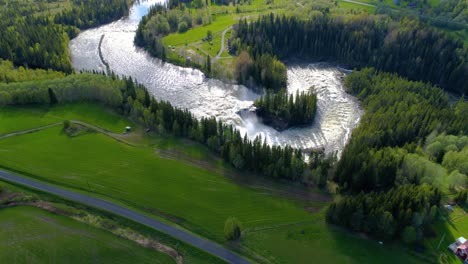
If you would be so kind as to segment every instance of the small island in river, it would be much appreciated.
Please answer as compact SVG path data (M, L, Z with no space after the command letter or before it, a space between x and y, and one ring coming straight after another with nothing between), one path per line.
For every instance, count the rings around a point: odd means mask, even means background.
M253 103L256 108L255 113L262 118L264 124L268 125L279 131L282 131L291 127L305 125L312 123L316 113L317 97L313 92L296 92L294 97L291 93L288 97L286 90L282 90L277 93L273 93L269 91L263 96L258 99Z

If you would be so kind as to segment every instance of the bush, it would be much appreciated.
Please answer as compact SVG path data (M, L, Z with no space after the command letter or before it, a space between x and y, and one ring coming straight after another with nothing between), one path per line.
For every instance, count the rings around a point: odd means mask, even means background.
M188 26L186 22L184 21L180 23L179 23L178 27L178 31L181 33L186 32L188 30Z
M70 128L70 126L71 124L69 120L64 120L63 122L63 126L64 130L68 130L66 129Z
M234 217L230 217L226 220L224 228L225 239L232 241L239 239L241 235L241 225L239 221Z
M404 242L410 245L417 241L417 233L415 228L411 226L407 226L403 231L402 236L402 238Z
M457 195L454 200L455 200L455 202L461 206L465 205L467 202L468 194L468 190L465 189L465 190L460 191Z

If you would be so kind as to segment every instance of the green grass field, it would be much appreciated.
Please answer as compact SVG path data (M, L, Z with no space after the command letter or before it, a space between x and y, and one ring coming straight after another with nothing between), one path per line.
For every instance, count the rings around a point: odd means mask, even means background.
M462 236L467 238L468 234L468 215L466 211L460 207L456 206L454 211L445 217L441 217L435 225L435 236L430 239L426 242L426 246L428 250L428 253L432 255L437 258L443 253L447 259L447 263L452 264L458 264L462 262L449 250L447 248L451 243L455 242L456 239Z
M7 138L0 140L0 166L23 172L39 179L108 199L125 205L177 224L197 233L220 242L224 242L223 233L224 222L230 215L238 218L247 230L240 244L259 254L278 262L289 263L306 263L311 259L322 261L353 263L372 263L376 260L386 263L393 263L407 259L406 263L418 263L399 246L380 246L374 241L360 238L356 235L336 230L327 226L322 213L305 211L305 207L322 208L325 202L313 201L307 202L279 196L267 188L255 188L237 184L225 176L175 160L161 158L156 153L155 147L182 151L192 157L198 157L206 161L209 153L198 145L177 139L155 138L145 139L146 145L139 147L134 147L120 143L107 136L97 133L92 133L71 138L64 134L61 127L53 127L39 132ZM115 118L115 114L103 108L96 107L85 119L92 120L96 116L100 126L105 126ZM60 109L69 116L79 119L78 111L85 106L73 105L50 110L62 117ZM27 116L27 112L35 117L35 111L24 111L20 108L18 112L24 113L23 119L17 119L18 125L33 118ZM8 112L10 117L1 120L9 120L18 115L12 107ZM47 110L41 110L43 115L49 116ZM219 163L212 166L223 168Z
M313 217L313 222L298 225L288 226L247 233L242 240L244 245L250 249L264 256L271 256L270 261L277 263L310 263L310 259L317 263L375 263L384 264L403 263L408 264L425 263L412 256L398 245L380 245L376 241L364 238L360 238L355 235L334 227L328 226L325 222L323 214L319 213Z
M163 44L165 45L178 46L200 41L207 35L207 31L210 30L214 33L219 33L219 36L224 29L236 23L240 17L239 15L220 15L216 16L212 23L207 25L198 27L191 29L186 32L182 33L177 33L171 34L163 38Z
M122 132L129 123L129 121L113 112L99 105L88 103L80 103L78 104L72 104L50 107L52 108L42 107L8 107L0 108L0 135L12 132L30 129L67 120L79 120L85 122L90 123L116 133Z
M88 191L121 201L128 205L166 218L187 228L219 241L223 241L223 228L225 219L232 215L241 220L246 227L254 227L301 221L310 215L303 210L301 205L291 201L272 196L268 191L261 192L241 187L218 175L177 161L157 157L152 148L137 148L118 143L108 137L96 133L70 138L61 131L61 126L39 132L0 140L0 165L6 167L36 175L48 181L63 185Z
M174 49L169 49L168 56L169 61L173 63L184 64L186 57L191 57L197 54L202 59L194 59L198 64L204 64L204 58L208 55L215 57L219 52L221 47L222 33L225 29L235 24L241 19L247 19L252 20L263 14L267 14L272 12L277 13L287 4L287 0L280 0L274 1L274 4L266 5L264 0L253 0L251 4L240 5L237 7L232 5L228 6L220 5L222 6L212 5L209 6L213 21L209 24L195 27L183 33L176 32L163 38L163 44ZM216 66L220 72L218 77L225 77L232 74L232 66L235 60L227 51L227 46L221 56L224 57L222 65ZM203 42L202 39L207 36L209 29L213 34L213 39L209 42ZM227 34L225 42L231 36Z
M374 7L357 4L348 2L340 1L339 3L339 7L349 10L365 10L366 12L370 14L374 14L376 8ZM359 1L364 3L366 1Z
M81 223L67 217L56 215L38 208L22 206L18 207L0 209L0 263L175 263L173 259L167 255L154 250L146 249L131 241L120 238L108 232Z

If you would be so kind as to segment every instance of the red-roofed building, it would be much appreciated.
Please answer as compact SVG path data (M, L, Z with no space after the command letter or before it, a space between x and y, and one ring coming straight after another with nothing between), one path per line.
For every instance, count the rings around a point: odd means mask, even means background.
M468 241L463 237L461 237L457 239L456 242L450 245L449 248L453 253L463 261L463 263L468 264Z

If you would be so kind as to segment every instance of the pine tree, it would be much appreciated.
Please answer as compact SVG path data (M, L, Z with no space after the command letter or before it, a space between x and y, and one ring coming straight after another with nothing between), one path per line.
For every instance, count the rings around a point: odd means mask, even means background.
M50 105L54 105L58 103L58 101L54 91L50 88L48 88L49 102Z

